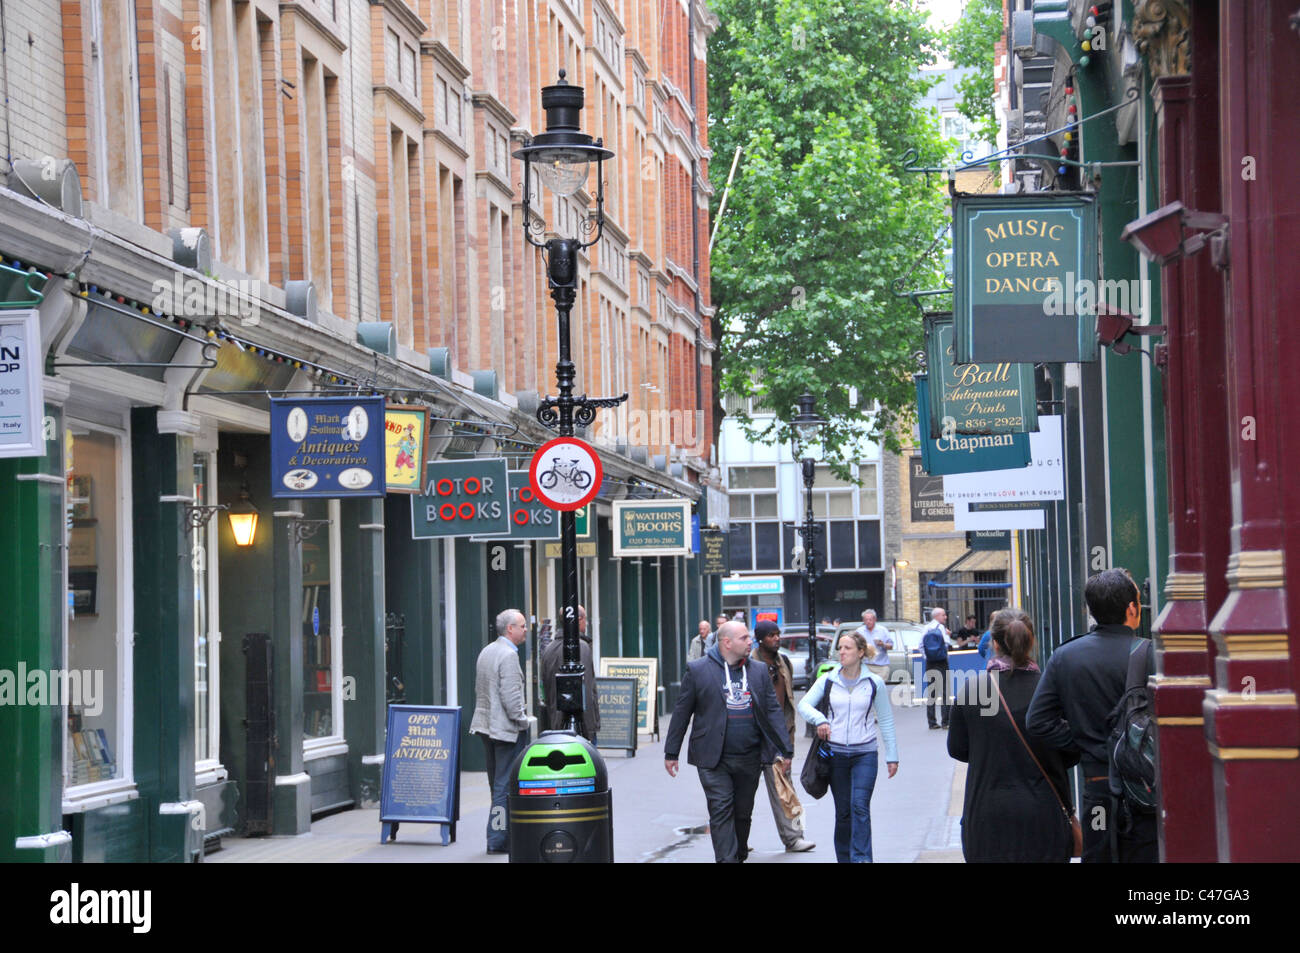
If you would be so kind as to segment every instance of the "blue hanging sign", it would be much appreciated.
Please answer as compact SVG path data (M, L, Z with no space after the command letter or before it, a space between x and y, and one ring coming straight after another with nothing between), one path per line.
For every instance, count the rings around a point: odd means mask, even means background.
M459 728L461 708L393 704L388 707L387 731L381 790L381 843L395 840L400 822L441 823L442 846L455 841L455 827L459 818L460 794Z
M271 497L276 498L324 498L381 497L385 495L385 399L381 396L344 396L298 399L276 398L271 399Z
M1026 467L1030 461L1030 446L1028 433L968 435L958 433L933 439L923 436L930 413L928 379L926 374L913 375L917 389L918 415L923 435L920 441L923 468L928 475L940 475Z

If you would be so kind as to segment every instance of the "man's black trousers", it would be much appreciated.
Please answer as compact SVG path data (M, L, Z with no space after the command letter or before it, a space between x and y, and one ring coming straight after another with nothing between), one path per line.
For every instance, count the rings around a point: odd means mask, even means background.
M932 661L926 660L923 684L928 723L932 728L940 725L936 718L936 709L941 708L942 727L948 727L950 719L951 699L948 693L947 675L949 670L947 661Z
M743 862L746 856L756 790L761 773L759 757L757 751L748 756L729 756L725 754L715 768L696 767L705 793L709 812L710 831L717 863Z

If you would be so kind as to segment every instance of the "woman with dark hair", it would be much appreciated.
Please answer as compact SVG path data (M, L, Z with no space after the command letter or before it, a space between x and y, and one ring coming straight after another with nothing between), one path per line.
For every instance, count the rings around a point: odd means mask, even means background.
M1072 854L1073 836L1069 817L1074 815L1066 771L1078 758L1030 740L1025 731L1025 717L1041 674L1033 658L1036 648L1032 620L1020 609L1005 609L995 613L991 625L992 656L985 671L962 687L954 707L948 743L950 757L969 763L962 821L962 845L966 862L1068 862Z

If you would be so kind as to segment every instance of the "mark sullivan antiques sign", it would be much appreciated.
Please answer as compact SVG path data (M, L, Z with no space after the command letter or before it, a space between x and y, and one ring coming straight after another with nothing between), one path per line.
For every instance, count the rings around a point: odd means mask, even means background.
M952 314L932 314L925 317L930 409L928 424L931 438L940 438L945 431L951 434L983 434L1032 432L1038 429L1036 396L1033 364L991 363L956 364Z
M660 502L630 501L617 501L613 503L614 557L631 556L684 555L692 553L690 527L690 500L669 500Z
M508 534L510 527L507 472L504 459L484 459L429 464L423 493L412 497L412 539L481 535L486 534Z
M954 309L956 328L956 360L960 363L1014 363L1094 361L1099 358L1094 313L1080 314L1073 304L1058 308L1064 288L1095 284L1097 273L1097 227L1095 206L1091 196L1072 194L1049 195L1037 193L1019 196L985 195L957 196L954 200Z
M301 399L271 399L271 494L273 498L319 498L372 497L385 495L384 468L384 397L345 396Z
M427 454L426 449L429 411L424 407L390 405L385 411L385 444L386 488L388 492L418 493L424 482Z
M455 825L459 815L460 785L459 739L460 709L434 706L389 705L381 786L381 843L395 839L399 822L437 823L442 825L442 842L444 846L455 838Z

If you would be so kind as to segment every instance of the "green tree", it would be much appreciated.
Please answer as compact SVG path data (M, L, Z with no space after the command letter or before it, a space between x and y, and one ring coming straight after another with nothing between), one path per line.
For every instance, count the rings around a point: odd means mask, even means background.
M881 441L896 450L898 425L914 416L913 355L922 346L922 324L916 307L893 294L892 282L908 274L908 288L937 286L937 265L916 262L943 227L944 196L924 176L903 172L903 154L915 148L919 164L935 165L946 155L931 113L917 107L930 83L917 69L930 61L935 38L913 5L887 0L714 0L721 23L709 52L710 120L715 212L735 147L744 150L711 256L713 302L718 311L721 392L756 397L780 416L771 424L738 414L751 440L788 441L792 405L805 390L816 395L818 412L828 419L823 450L838 468L858 458L860 440ZM858 408L849 407L849 386L858 389ZM880 412L863 417L876 401Z
M959 80L954 88L962 96L957 108L980 138L989 143L996 143L999 126L994 108L994 76L996 44L1003 34L1003 0L969 0L960 19L950 29L947 36L947 53L955 66L974 68L978 71Z

